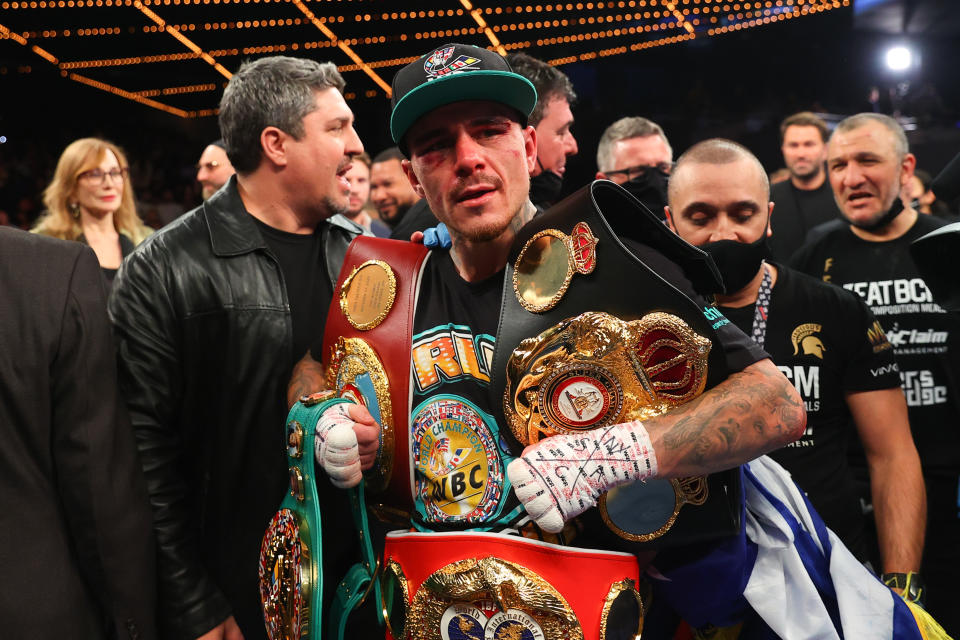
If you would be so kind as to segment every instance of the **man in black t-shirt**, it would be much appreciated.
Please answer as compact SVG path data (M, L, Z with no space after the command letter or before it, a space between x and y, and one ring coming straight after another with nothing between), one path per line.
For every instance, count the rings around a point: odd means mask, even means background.
M204 637L255 640L266 635L257 582L257 563L262 536L288 483L283 424L287 409L285 392L293 367L322 331L324 318L347 246L362 229L336 213L346 210L349 185L344 176L362 145L353 127L353 114L341 94L345 84L333 64L275 55L244 63L226 86L218 120L236 174L201 205L152 236L124 261L108 305L119 343L119 384L130 413L153 511L157 542L158 614L163 637L193 638ZM354 541L347 530L325 531L323 557L330 573L345 573ZM320 492L323 509L339 511L349 508L345 495L331 490Z
M960 587L955 577L960 566L960 513L957 508L960 486L960 367L957 363L958 322L937 305L909 253L910 242L944 224L933 217L921 215L901 202L900 190L909 180L916 164L900 124L885 115L866 113L849 117L837 125L828 145L828 176L847 225L832 230L817 241L803 247L794 258L794 266L807 274L844 287L862 297L879 321L874 340L884 331L894 349L907 402L911 428L921 460L928 500L928 518L922 572L928 587L927 606L950 633L960 633Z
M764 263L767 237L776 226L765 173L758 160L746 149L730 141L715 139L699 143L682 155L670 184L669 224L682 238L712 254L725 281L726 293L716 296L722 312L766 350L803 397L808 417L807 428L801 439L769 455L786 467L826 522L861 560L866 559L862 520L854 480L847 463L848 426L851 416L867 455L882 547L883 572L918 571L923 543L925 501L919 459L910 434L906 407L891 346L876 328L872 314L857 296L776 264Z
M777 216L771 224L774 232L769 242L773 258L786 262L803 243L808 232L816 226L839 217L839 212L824 171L825 152L828 133L824 120L809 112L801 112L790 116L781 123L781 151L791 178L770 187L770 200L776 204Z

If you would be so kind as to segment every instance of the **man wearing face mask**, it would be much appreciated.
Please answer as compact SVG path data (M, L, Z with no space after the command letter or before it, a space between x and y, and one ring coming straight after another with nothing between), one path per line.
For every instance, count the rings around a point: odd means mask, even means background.
M957 508L960 490L960 367L957 354L960 323L940 307L928 288L908 249L914 240L944 225L944 221L918 214L911 206L904 206L899 194L913 176L916 160L909 150L905 132L896 120L881 114L863 113L846 118L836 126L827 146L827 175L845 224L826 233L822 238L801 248L792 260L797 269L850 290L863 297L892 343L907 401L911 429L921 458L928 499L929 515L922 574L929 587L928 608L954 636L960 633L960 588L955 577L960 564L960 515Z
M866 558L863 525L851 470L847 465L848 427L851 417L867 455L881 543L882 572L907 573L919 570L924 533L925 501L919 459L910 434L905 402L892 349L865 304L854 294L818 281L776 263L767 263L772 205L769 198L769 184L761 163L745 148L728 140L714 139L697 144L680 157L669 186L668 225L684 239L710 253L723 276L726 292L716 297L723 314L764 348L803 397L808 416L807 429L799 440L770 455L788 469L828 525L862 561Z
M655 123L643 117L624 117L611 125L604 131L598 146L596 179L608 179L622 186L641 201L660 218L664 219L664 209L667 204L667 183L672 167L672 149L661 127Z
M566 159L578 153L577 142L571 131L574 121L571 108L576 99L572 84L567 76L553 66L523 53L515 53L507 56L508 61L514 71L528 79L535 87L538 97L537 103L529 117L529 124L535 128L537 137L537 156L534 168L530 175L530 198L532 203L540 209L546 209L559 200L566 166Z

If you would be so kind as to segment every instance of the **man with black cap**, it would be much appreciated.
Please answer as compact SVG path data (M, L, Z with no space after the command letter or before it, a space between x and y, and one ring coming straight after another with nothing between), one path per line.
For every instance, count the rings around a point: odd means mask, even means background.
M489 393L507 255L519 230L534 212L528 198L528 175L536 154L536 133L525 120L537 97L531 86L492 51L452 43L436 49L401 70L395 78L391 134L408 156L403 168L414 187L451 231L450 251L432 251L420 278L413 321L411 434L400 455L410 455L414 532L388 536L386 566L392 584L403 590L408 621L416 621L413 637L431 637L447 624L492 635L509 624L520 625L538 637L563 637L546 617L510 605L541 593L565 625L582 625L586 637L597 637L579 606L598 607L607 593L595 594L587 583L623 571L621 554L541 544L516 535L491 535L521 531L556 541L569 541L579 514L590 509L605 490L637 480L706 474L736 466L799 438L806 422L799 395L761 350L714 309L699 303L715 327L729 375L695 400L659 416L571 436L552 436L520 453L504 437L506 427L493 418L498 401ZM678 268L650 247L643 253L675 287L700 300ZM359 473L343 474L351 462L339 453L333 461L321 456L321 464L341 485L359 481ZM846 558L863 570L834 538L833 569ZM816 616L804 607L803 616L833 626L826 609L818 604ZM607 462L599 466L586 451L605 447ZM774 463L753 462L756 473L776 475ZM580 620L554 598L559 590ZM345 420L324 414L321 425ZM769 584L753 594L769 599ZM888 591L878 582L862 591ZM590 540L589 531L580 531L579 543ZM536 567L532 576L516 566ZM434 566L446 566L427 581ZM321 432L319 450L329 449ZM515 591L496 586L513 582ZM350 450L338 439L337 450ZM483 603L473 596L488 593ZM394 637L404 633L394 625Z
M912 241L944 225L944 221L921 214L903 203L899 193L910 182L916 163L902 126L890 116L864 112L847 118L836 126L827 145L827 175L845 223L799 250L792 261L800 271L851 290L865 300L892 344L908 406L910 425L921 460L928 501L928 520L922 574L929 588L927 603L930 610L954 636L960 631L960 610L955 606L960 596L956 573L960 566L960 514L957 507L960 496L960 367L957 363L957 337L960 333L957 320L945 312L933 297L909 252ZM904 582L904 575L891 575L889 580Z
M892 348L866 305L854 294L816 280L778 264L766 263L773 208L763 165L745 148L733 141L714 139L698 143L681 156L670 182L668 223L683 239L711 254L725 280L726 292L717 296L720 311L766 350L803 396L808 418L806 431L799 440L769 455L789 470L827 524L862 561L868 559L854 478L847 462L848 427L851 417L866 452L880 537L883 572L914 572L919 569L925 522L925 498L919 459L910 432L905 401Z

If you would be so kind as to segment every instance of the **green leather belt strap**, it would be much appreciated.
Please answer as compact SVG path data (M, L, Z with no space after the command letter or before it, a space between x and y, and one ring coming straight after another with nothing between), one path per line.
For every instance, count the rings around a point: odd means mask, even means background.
M297 402L291 410L286 424L288 448L287 452L291 486L281 505L297 514L305 524L307 541L310 552L309 567L302 567L311 573L309 596L309 620L306 626L308 633L301 636L314 640L321 640L322 635L323 555L322 540L322 522L318 499L316 470L320 466L315 464L316 426L323 412L333 405L350 402L341 398L333 398L317 403ZM302 436L291 437L299 427Z
M362 561L352 566L338 585L337 590L331 609L329 634L331 638L341 640L345 638L346 625L349 615L360 606L373 593L378 621L382 628L384 624L381 602L380 583L377 579L379 565L373 550L365 501L363 483L356 487L348 490L354 522L359 538Z

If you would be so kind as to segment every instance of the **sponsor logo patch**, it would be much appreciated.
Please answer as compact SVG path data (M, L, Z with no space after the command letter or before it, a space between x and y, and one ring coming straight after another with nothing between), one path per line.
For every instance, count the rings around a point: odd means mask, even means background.
M794 348L793 355L798 355L802 349L803 355L812 355L822 360L823 354L826 349L821 340L816 334L822 332L822 325L814 323L806 323L797 326L791 333L791 342Z
M872 345L873 353L879 353L892 347L883 329L877 320L874 320L873 324L867 329L867 336L870 343Z

